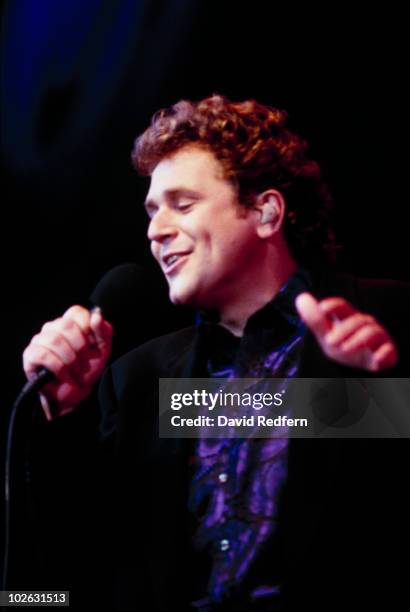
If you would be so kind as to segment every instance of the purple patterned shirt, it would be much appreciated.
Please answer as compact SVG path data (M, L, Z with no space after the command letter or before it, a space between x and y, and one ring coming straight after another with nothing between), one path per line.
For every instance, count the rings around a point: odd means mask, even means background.
M269 439L215 439L203 438L198 441L193 461L194 467L190 491L189 508L195 519L193 546L196 552L209 560L209 580L204 586L205 595L192 603L194 609L206 612L218 604L239 602L234 605L235 610L244 609L259 601L272 601L280 591L280 576L275 570L275 564L270 558L268 576L260 561L263 552L278 530L277 513L280 494L287 475L287 456L288 442L287 438ZM208 375L213 377L236 378L291 378L297 374L302 341L306 330L294 307L294 297L311 286L309 275L303 270L298 270L289 280L271 302L248 319L242 338L236 338L225 329L201 316L199 322L200 332L207 336L206 351Z

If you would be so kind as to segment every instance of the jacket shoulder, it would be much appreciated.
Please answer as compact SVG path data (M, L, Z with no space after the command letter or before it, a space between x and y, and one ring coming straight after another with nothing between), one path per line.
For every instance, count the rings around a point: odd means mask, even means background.
M196 333L196 326L191 326L150 340L139 346L117 359L109 368L115 388L119 390L130 381L138 379L140 384L153 379L176 376L184 364L186 357L193 345Z
M399 312L404 314L407 311L410 304L410 284L402 281L387 279L379 279L359 277L344 273L333 273L328 271L316 277L314 285L320 298L341 296L345 298L362 311L368 311L373 314L387 314L391 313L395 315Z
M106 369L99 385L99 398L102 415L100 430L103 440L108 440L113 438L119 427L119 421L128 423L138 413L140 420L137 427L135 423L127 429L131 431L136 427L138 431L142 426L142 419L152 414L152 408L157 390L159 378L178 377L181 370L193 345L197 328L192 326L150 340L130 351L118 359Z

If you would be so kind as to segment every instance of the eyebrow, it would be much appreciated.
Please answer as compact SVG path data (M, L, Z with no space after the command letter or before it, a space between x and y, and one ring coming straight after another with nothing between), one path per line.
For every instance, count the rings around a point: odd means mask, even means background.
M192 189L186 188L180 187L182 188L177 188L169 189L165 190L164 194L165 200L172 202L176 200L182 196L187 196L191 197L198 198L200 194L196 191ZM144 201L144 206L146 210L150 207L159 205L154 199L150 198Z

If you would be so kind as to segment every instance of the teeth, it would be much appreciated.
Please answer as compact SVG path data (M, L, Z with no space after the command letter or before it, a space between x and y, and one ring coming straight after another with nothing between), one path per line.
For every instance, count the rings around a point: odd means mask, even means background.
M167 265L171 265L177 260L179 256L178 255L174 255L170 257L167 261Z

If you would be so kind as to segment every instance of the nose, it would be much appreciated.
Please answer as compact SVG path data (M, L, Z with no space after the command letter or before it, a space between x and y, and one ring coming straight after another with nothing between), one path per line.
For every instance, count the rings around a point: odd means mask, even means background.
M172 220L172 212L164 208L159 208L150 221L147 232L148 239L151 241L162 242L166 241L167 239L176 235L177 229Z

